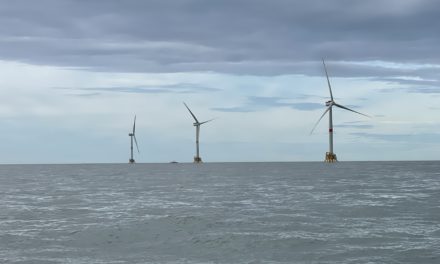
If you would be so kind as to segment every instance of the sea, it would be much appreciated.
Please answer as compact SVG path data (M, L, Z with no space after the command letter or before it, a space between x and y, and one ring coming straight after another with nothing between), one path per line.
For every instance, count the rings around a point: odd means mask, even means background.
M330 164L319 162L265 163L139 164L22 165L0 165L0 263L88 263L298 263L440 263L440 161L399 162L341 162Z

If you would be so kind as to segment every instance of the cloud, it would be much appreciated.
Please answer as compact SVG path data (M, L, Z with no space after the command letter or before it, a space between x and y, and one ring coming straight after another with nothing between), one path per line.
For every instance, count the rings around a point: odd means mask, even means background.
M345 122L341 124L337 125L333 125L336 127L347 128L367 129L371 129L375 127L374 126L370 124L365 124L364 122L360 121L352 121L350 122Z
M426 86L421 85L419 86L411 86L407 87L391 88L381 89L380 91L384 93L393 93L401 91L402 92L409 93L428 94L440 94L440 86L436 87Z
M80 94L70 94L74 96L85 97L93 97L101 95L103 93L84 93Z
M403 1L387 1L349 2L337 0L326 3L315 0L306 2L277 0L269 3L263 0L232 0L219 1L184 0L179 2L130 0L122 2L116 0L98 1L43 0L38 3L26 3L25 8L21 1L8 2L0 7L0 59L38 65L48 65L85 70L94 72L145 73L213 72L237 75L249 75L272 76L277 75L324 76L320 58L326 58L331 81L335 78L360 78L374 82L374 89L386 91L395 84L396 90L408 93L438 93L440 81L440 56L437 51L440 41L440 37L432 34L436 29L440 8L434 0ZM195 93L213 91L211 87L189 87L147 86L143 85L90 87L82 92L78 88L75 95L90 97L110 92L146 94L161 93ZM286 105L283 101L261 102L251 101L242 105L212 108L217 111L236 112L250 112L269 107L287 107L303 111L320 109L320 105L309 101L306 93L304 98Z
M435 94L440 94L440 86L438 87L413 87L405 89L407 92L414 93L418 93Z
M288 102L293 100L292 99L276 97L264 97L252 96L248 98L250 102L249 103L249 104L267 108L280 107L289 107L293 109L305 111L310 111L324 108L323 104L307 102Z
M296 110L307 111L311 111L319 109L325 109L323 104L307 102L289 102L293 100L292 99L277 97L252 96L251 96L249 96L246 103L242 106L230 107L224 107L210 108L215 111L226 112L253 112L266 109L273 108L286 107L291 108ZM299 98L304 98L304 96L300 94Z
M437 63L440 58L438 51L440 37L434 34L438 21L439 5L433 0L382 1L374 0L365 2L336 0L326 3L316 0L309 1L295 0L291 1L279 0L269 2L262 0L214 0L154 1L132 0L122 2L117 0L99 1L42 0L38 2L4 1L0 8L0 59L29 63L82 68L96 71L151 72L211 71L238 74L276 75L281 74L323 74L318 64L321 56L333 61L373 61L379 59L386 61L409 63ZM386 67L371 67L364 65L352 65L341 71L333 64L332 71L335 77L342 73L346 76L394 75L405 70Z
M440 140L440 134L435 133L431 133L409 134L384 134L366 133L360 132L358 133L351 133L351 135L377 140L392 142L408 142L429 143L436 142Z
M245 108L247 107L218 107L216 108L211 108L211 110L221 112L235 112L240 113L253 112L257 110L250 108L252 107Z
M297 110L309 111L312 110L323 109L324 107L324 105L323 104L315 103L294 103L290 106L293 108Z
M75 91L84 92L86 93L74 94L81 96L96 96L101 94L104 92L129 93L146 94L159 94L168 93L185 94L207 92L213 92L220 91L220 89L209 87L204 86L196 84L180 83L181 84L165 85L147 85L131 87L91 87L79 88L59 87L53 88L60 90ZM98 93L89 93L94 91Z

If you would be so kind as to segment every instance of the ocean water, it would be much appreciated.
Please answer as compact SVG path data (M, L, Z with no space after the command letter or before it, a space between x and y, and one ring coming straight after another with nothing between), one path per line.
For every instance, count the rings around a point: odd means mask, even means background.
M312 163L244 163L160 164L34 165L0 165L0 263L223 263L440 263L440 162L344 162L330 164Z

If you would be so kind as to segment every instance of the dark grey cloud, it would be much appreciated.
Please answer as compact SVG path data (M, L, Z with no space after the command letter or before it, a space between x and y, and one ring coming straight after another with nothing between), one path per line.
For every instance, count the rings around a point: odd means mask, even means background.
M82 92L74 95L85 96L94 96L102 94L104 92L132 93L143 94L151 94L172 93L185 94L192 93L209 92L213 92L220 91L220 89L198 85L199 84L179 83L181 84L165 85L148 85L129 87L88 87L82 88L60 87L54 88L58 90L62 90Z
M164 0L88 0L42 0L38 1L18 0L12 1L0 0L0 59L19 61L35 64L54 65L68 67L79 67L95 71L150 72L211 71L238 74L252 74L267 75L290 74L323 75L319 60L322 56L329 60L331 76L352 77L366 77L429 76L440 79L435 69L413 70L347 63L378 60L402 63L439 64L440 60L440 36L436 33L440 25L440 6L436 0L381 0L359 1L334 0L328 1L312 0L308 1L298 0L182 0L178 1Z

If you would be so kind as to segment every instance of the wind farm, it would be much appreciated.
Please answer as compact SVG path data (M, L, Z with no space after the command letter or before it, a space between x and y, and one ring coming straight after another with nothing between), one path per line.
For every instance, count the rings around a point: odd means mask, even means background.
M326 79L330 99L325 102L326 109L325 110L315 124L310 132L311 136L327 113L328 115L328 150L325 154L324 162L329 163L333 163L338 161L337 155L334 150L334 128L333 111L333 107L335 107L361 115L365 117L371 118L369 115L359 112L341 104L337 103L334 97L331 83L326 63L324 59L321 59ZM204 121L200 121L194 113L184 101L183 104L193 119L193 125L196 129L195 141L196 145L195 154L193 158L193 163L198 164L204 162L200 154L200 136L201 126L205 124L214 120L215 118ZM132 131L128 134L130 138L130 154L129 163L131 164L136 163L134 156L134 147L136 147L137 153L140 153L138 144L136 136L136 114L133 121ZM174 161L170 163L178 163Z
M78 1L68 0L20 1L0 0L0 263L188 263L324 263L328 264L361 263L440 264L440 67L439 0L302 1L220 0L154 1L132 0Z
M208 121L199 122L197 118L184 101L183 103L193 118L195 122L193 124L196 128L196 154L194 157L194 163L201 163L203 162L201 157L200 156L199 144L200 132L200 126L211 121L215 119L206 120Z
M130 157L129 162L130 164L134 164L135 163L134 154L134 150L133 143L135 143L138 154L140 153L136 137L136 114L134 118L132 132L128 134L130 138Z
M329 131L328 129L329 137L329 149L327 153L326 151L325 158L325 162L332 163L337 161L337 157L334 151L333 132L334 134L333 123L333 106L349 111L353 112L366 117L370 117L368 115L358 112L347 107L339 104L335 102L333 95L329 77L326 65L323 58L322 61L326 77L329 90L330 100L326 102L326 109L314 126L310 133L311 135L327 112L329 115Z

